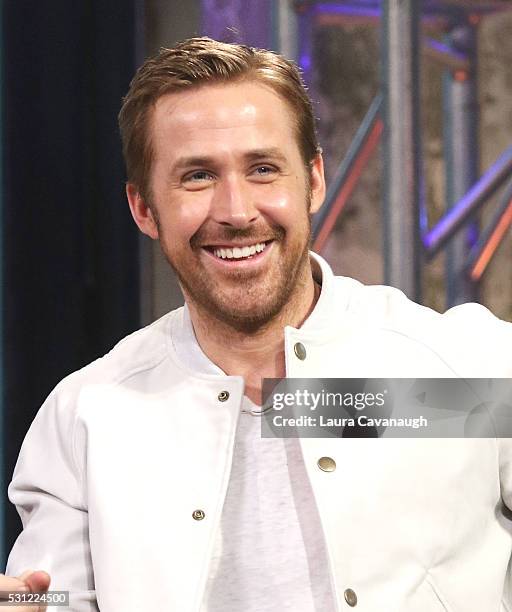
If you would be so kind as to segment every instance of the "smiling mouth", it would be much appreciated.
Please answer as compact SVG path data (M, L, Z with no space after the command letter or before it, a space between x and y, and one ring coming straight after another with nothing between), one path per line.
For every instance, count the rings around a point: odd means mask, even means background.
M205 249L216 257L223 260L239 260L250 259L262 253L272 241L267 241L254 243L250 245L240 246L206 246Z

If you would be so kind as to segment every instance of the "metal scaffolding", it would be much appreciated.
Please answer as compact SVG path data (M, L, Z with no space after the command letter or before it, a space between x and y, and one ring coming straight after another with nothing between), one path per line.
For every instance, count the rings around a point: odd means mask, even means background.
M419 57L418 0L387 0L383 6L382 67L382 86L384 101L384 140L383 144L384 180L383 217L384 243L386 247L384 253L385 283L401 288L408 296L421 301L420 199L421 177L419 105Z
M384 179L383 216L385 282L401 289L413 299L421 301L421 273L423 261L433 257L446 246L446 300L448 306L478 298L478 284L494 253L512 223L512 183L505 191L492 222L479 234L475 214L505 182L512 179L512 146L479 178L477 82L477 27L486 15L512 8L502 2L490 0L349 0L318 1L312 0L263 0L259 3L259 23L271 24L265 40L258 29L259 44L279 51L298 62L311 91L313 29L325 25L355 23L372 23L382 29L381 87L329 185L326 201L313 220L314 249L320 252L382 135ZM427 228L423 189L419 86L419 53L444 64L443 101L446 213L433 228ZM228 6L237 13L237 39L251 45L255 30L254 15L248 20L248 9L253 3L240 0L222 1L223 11ZM223 32L229 24L210 14L216 4L215 0L203 0L203 32L221 39L234 39ZM446 33L441 40L420 35L420 24L430 31Z

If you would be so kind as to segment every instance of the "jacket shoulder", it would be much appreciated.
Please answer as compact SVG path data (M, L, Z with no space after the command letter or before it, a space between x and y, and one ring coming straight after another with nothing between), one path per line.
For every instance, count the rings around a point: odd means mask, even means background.
M116 384L129 377L138 373L156 367L167 355L167 340L172 317L179 316L182 307L168 313L151 324L128 335L119 341L108 353L62 379L55 390L78 387L91 383L109 383Z
M397 327L406 328L410 325L416 327L419 322L439 323L443 315L428 307L419 304L411 300L399 289L385 285L366 285L352 278L337 276L334 281L334 294L338 302L345 302L347 312L361 319L366 319L374 326Z
M437 325L449 325L455 328L464 327L470 323L477 326L477 330L487 331L491 329L500 329L503 333L512 330L512 323L499 319L486 307L478 303L467 303L455 306L441 313L429 307L417 303L409 298L399 289L384 285L365 285L357 280L341 277L336 277L338 292L350 289L349 310L366 315L383 324L405 326L409 323L416 327L419 323L426 323L430 322Z
M167 314L150 325L128 335L115 345L108 353L62 379L50 393L38 411L25 438L24 446L32 447L30 442L47 439L50 432L63 441L61 446L71 455L75 455L77 446L76 437L80 399L84 390L99 385L116 385L131 377L155 367L167 357L166 339L172 316L179 316L180 308ZM70 459L69 464L77 463Z
M407 337L413 341L420 343L454 363L471 363L481 375L502 376L512 376L512 360L510 349L512 345L512 323L499 319L489 309L478 303L468 303L455 306L442 313L417 303L410 299L401 291L393 287L376 285L364 285L356 281L350 285L351 292L347 310L360 319L366 320L370 327L384 329ZM347 282L340 278L338 283L338 291L348 288Z

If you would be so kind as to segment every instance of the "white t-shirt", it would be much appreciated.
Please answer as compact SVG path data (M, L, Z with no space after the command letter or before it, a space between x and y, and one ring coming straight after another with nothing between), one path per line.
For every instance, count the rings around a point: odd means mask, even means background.
M330 581L324 540L316 506L306 472L298 439L261 438L261 417L242 412L237 427L231 473L213 553L204 601L201 612L330 612L335 610ZM205 373L224 374L202 351L196 340L188 312L186 307L183 314L183 325L173 330L173 341L177 354L188 367ZM259 410L257 406L244 396L241 410Z

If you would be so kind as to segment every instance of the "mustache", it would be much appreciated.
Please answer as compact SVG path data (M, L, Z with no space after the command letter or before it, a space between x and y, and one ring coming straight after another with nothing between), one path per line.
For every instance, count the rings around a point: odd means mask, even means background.
M271 240L283 240L286 231L280 226L275 227L258 229L253 227L241 228L226 227L215 233L200 229L190 238L190 244L192 248L196 248L213 243L229 242L239 240L249 240L254 243L261 242L265 242Z

